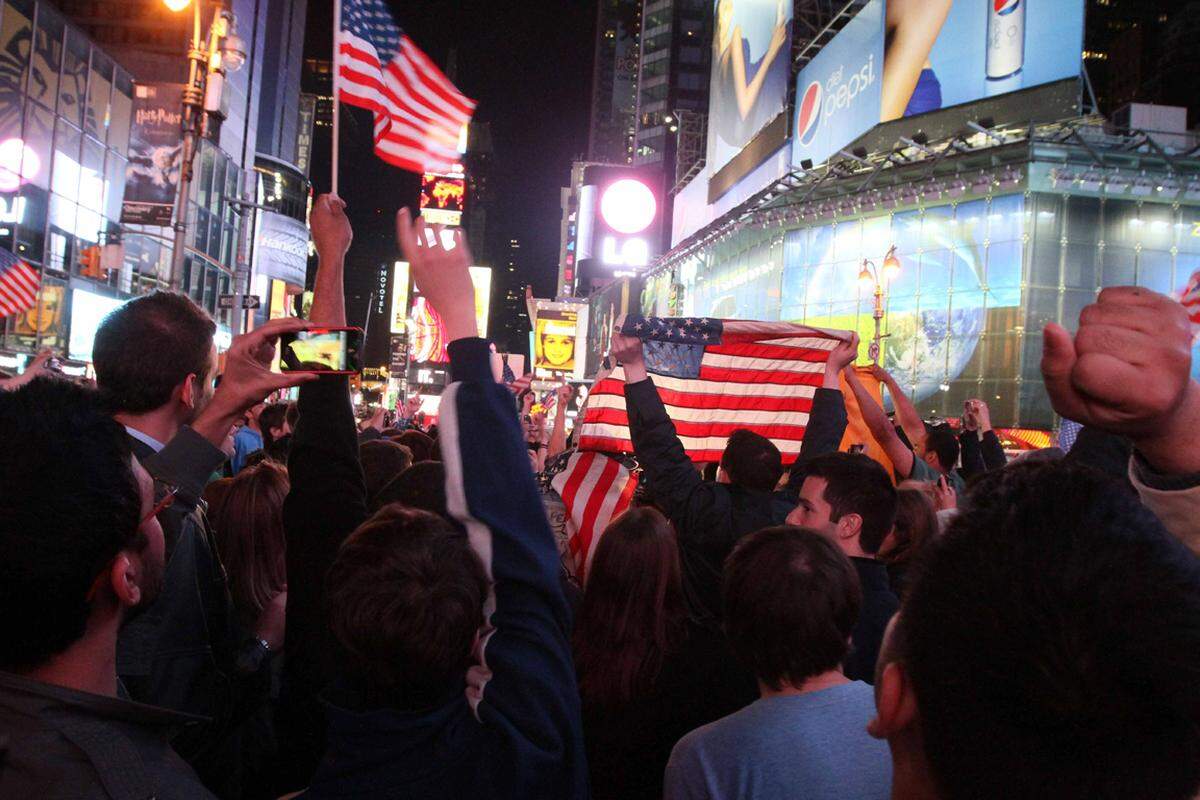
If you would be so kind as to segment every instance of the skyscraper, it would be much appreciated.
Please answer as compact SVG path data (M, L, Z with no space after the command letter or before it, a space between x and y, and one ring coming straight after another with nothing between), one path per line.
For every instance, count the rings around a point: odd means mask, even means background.
M633 157L636 120L639 40L641 24L642 0L598 0L592 91L592 102L588 149L588 160L605 163L630 163Z

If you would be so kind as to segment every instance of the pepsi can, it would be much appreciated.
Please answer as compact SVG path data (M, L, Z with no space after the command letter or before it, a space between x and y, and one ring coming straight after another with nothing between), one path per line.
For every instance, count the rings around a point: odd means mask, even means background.
M1025 39L1025 15L1027 0L987 0L989 8L987 32L986 76L988 80L1000 80L1018 74L1023 67Z

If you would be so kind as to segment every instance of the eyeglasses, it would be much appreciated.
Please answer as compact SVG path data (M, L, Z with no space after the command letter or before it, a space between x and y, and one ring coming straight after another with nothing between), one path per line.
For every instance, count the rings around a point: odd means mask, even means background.
M166 490L149 513L140 521L139 526L144 524L164 511L173 504L180 490L179 487L172 486L155 481L156 487L163 486Z

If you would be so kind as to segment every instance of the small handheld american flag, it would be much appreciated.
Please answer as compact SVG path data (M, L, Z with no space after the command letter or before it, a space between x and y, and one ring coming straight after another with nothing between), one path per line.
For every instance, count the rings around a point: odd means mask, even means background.
M373 111L375 119L374 130L375 152L384 161L413 172L448 172L459 159L458 144L461 130L471 119L476 103L464 96L424 53L397 26L383 0L337 0L341 5L340 28L337 32L335 57L339 101ZM384 65L382 58L392 58Z
M36 303L40 284L40 274L14 254L0 247L0 318L21 312L33 307Z

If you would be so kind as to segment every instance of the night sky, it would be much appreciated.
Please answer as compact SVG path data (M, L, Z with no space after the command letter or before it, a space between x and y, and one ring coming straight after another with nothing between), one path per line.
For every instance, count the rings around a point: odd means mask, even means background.
M520 281L533 283L538 296L553 296L557 271L560 214L559 189L568 182L571 161L586 151L595 19L595 0L424 0L420 2L390 1L397 22L415 42L444 69L452 49L457 52L457 87L478 103L475 119L490 122L494 148L491 183L493 200L486 228L490 253L475 253L475 261L499 268L506 253L500 247L514 237L521 241ZM370 292L371 276L379 263L395 257L393 215L401 205L416 206L418 177L387 165L371 153L371 114L356 109L342 109L340 194L347 200L355 234L347 278L348 295L356 295L360 286ZM309 0L307 54L329 56L332 6L330 0ZM317 142L311 176L318 193L328 190L328 156ZM362 313L351 308L352 322Z

